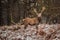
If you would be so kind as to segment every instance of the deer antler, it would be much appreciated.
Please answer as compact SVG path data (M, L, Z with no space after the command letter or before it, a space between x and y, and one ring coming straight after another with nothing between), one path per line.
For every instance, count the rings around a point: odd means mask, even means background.
M38 17L41 17L42 14L46 8L43 6L41 11L38 15Z
M38 13L35 8L34 11L36 14L37 16L38 14Z
M43 6L41 11L42 12L38 13L35 8L34 11L38 17L41 17L42 14L45 9L46 9L45 6Z
M46 8L43 6L41 12L42 13Z

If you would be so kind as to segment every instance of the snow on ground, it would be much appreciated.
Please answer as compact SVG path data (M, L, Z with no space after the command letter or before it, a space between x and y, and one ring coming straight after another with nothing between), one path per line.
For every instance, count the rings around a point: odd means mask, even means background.
M26 26L22 25L16 24L17 25L5 26L0 27L0 40L60 40L60 24L51 24L53 25L45 24L39 24L37 27L39 28L36 28L36 25L30 26L32 25L28 25L26 29L24 27Z

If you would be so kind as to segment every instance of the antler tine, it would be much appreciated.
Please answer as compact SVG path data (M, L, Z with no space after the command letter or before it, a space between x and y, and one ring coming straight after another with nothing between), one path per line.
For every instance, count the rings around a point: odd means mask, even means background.
M41 13L46 9L45 6L43 6L41 12Z
M35 8L34 11L38 17L40 17L45 9L46 9L45 6L43 6L41 11L42 12L38 13Z
M36 14L37 16L38 14L38 13L35 8L34 11Z

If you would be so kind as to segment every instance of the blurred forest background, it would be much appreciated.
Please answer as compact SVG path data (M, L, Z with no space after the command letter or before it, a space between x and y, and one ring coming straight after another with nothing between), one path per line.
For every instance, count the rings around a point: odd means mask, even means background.
M21 20L27 17L36 17L36 14L33 10L34 7L36 9L38 13L40 12L43 6L47 9L42 13L42 20L41 18L43 24L44 23L55 23L53 24L58 23L60 23L60 0L1 0L0 3L0 25L9 25L13 23L17 23L22 21Z

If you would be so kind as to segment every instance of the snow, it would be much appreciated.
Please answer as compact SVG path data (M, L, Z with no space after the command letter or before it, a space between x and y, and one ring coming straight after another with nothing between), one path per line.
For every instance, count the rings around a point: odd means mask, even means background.
M45 24L40 24L39 23L38 28L37 30L35 25L32 25L34 26L28 25L26 29L24 29L25 25L20 25L16 24L18 25L5 26L0 27L0 40L60 40L60 24L53 24L55 25L51 24L53 25ZM38 33L43 33L43 32L45 33L41 35L41 34ZM37 33L37 31L38 31L38 32Z

